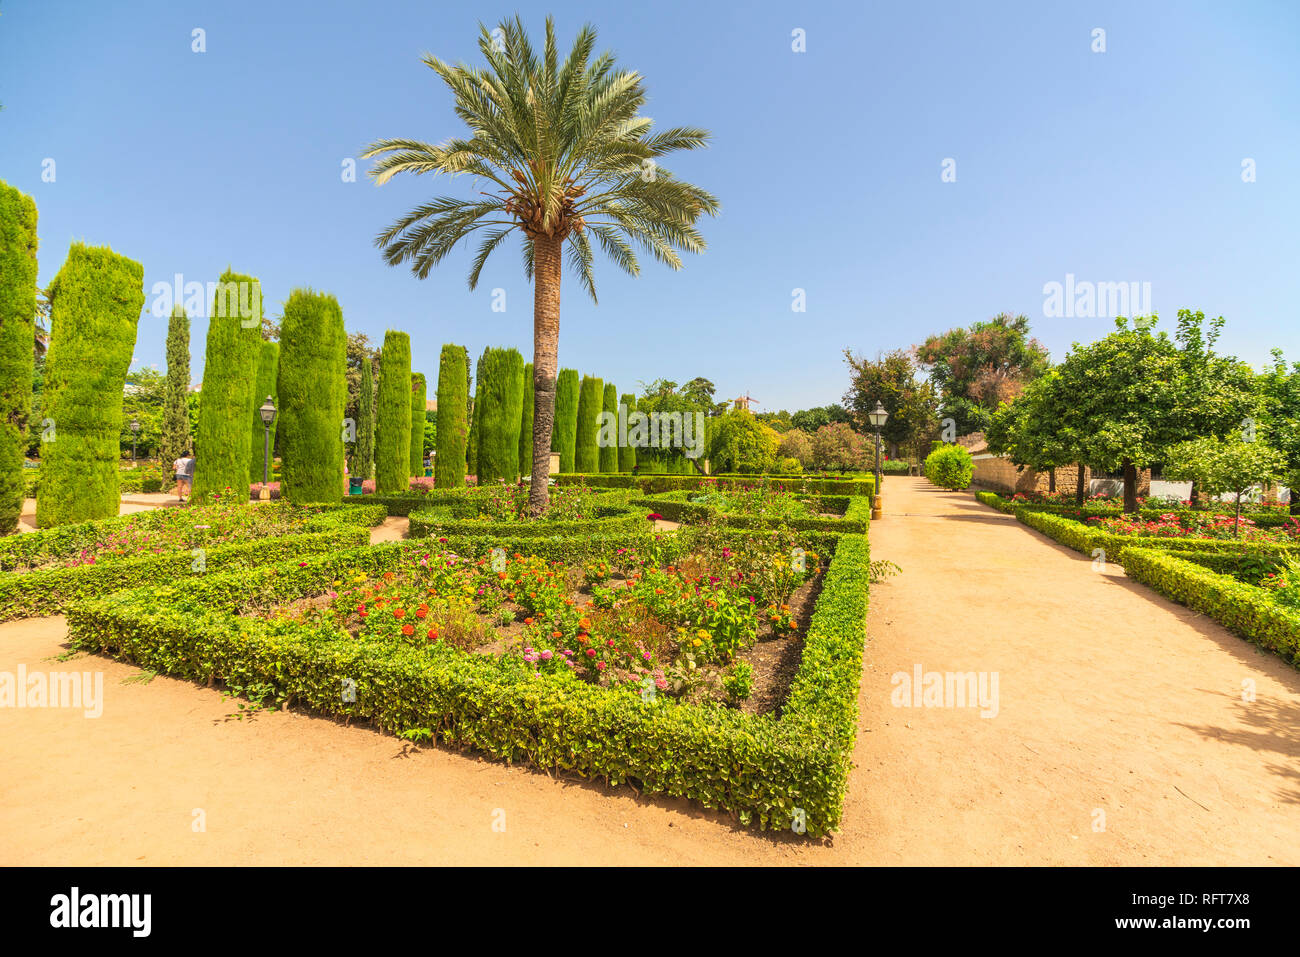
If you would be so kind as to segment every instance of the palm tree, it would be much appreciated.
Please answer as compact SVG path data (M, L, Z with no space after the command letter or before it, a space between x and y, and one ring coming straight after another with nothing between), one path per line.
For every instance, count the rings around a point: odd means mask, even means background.
M408 262L414 275L422 279L462 240L478 232L480 241L467 282L473 291L488 257L515 229L521 233L525 274L534 284L534 381L535 403L530 513L545 512L557 368L562 256L567 241L568 264L595 302L592 237L609 258L631 276L640 274L634 245L674 269L682 268L678 250L701 253L707 245L694 224L702 212L714 216L721 208L712 194L672 176L656 159L671 152L705 147L709 132L685 126L651 134L652 120L638 114L646 95L640 74L616 69L610 52L590 60L597 35L593 27L584 25L564 63L560 64L552 20L548 16L541 59L536 55L519 16L490 33L482 24L479 47L487 61L486 70L462 64L453 67L428 54L423 59L453 90L456 114L470 127L471 138L451 138L440 146L403 138L375 141L363 155L377 160L370 174L380 186L399 172L469 174L495 187L472 200L440 196L412 210L375 238L390 266Z

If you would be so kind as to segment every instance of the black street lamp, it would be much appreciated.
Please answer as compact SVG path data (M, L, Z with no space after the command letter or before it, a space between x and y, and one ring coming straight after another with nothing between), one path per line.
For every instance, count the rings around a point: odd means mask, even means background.
M266 487L269 483L269 435L270 427L275 418L277 410L272 397L268 395L258 411L263 422L265 431L264 438L264 476L263 487L259 497L269 498L269 491Z
M888 418L888 413L878 399L875 409L867 415L868 420L875 430L876 437L875 480L874 492L879 499L882 478L881 463L882 443L881 430Z
M137 463L137 445L138 435L141 425L138 419L133 418L128 425L133 433L133 440L132 463L134 468Z

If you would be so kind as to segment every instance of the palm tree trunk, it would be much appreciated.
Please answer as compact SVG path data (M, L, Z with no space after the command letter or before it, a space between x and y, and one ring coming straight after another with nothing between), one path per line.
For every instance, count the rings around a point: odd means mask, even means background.
M548 485L558 363L558 340L560 309L562 240L556 237L538 236L534 241L534 384L533 459L529 499L529 513L536 517L546 512L549 502Z

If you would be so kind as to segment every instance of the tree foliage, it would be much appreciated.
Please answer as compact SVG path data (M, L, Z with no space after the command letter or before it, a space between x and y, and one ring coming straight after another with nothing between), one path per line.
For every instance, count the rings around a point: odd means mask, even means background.
M341 310L335 296L295 288L285 304L281 323L278 386L281 411L278 427L282 437L282 496L295 503L338 502L343 492L344 444L342 431L346 399L346 334ZM404 402L409 417L409 388ZM409 344L407 364L409 383Z

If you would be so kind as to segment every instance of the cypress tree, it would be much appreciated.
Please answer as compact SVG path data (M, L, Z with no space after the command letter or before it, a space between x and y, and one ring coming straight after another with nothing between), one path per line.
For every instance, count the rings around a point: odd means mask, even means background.
M477 478L479 465L478 459L480 450L480 426L482 405L483 383L483 364L488 352L486 347L478 363L478 374L473 394L473 400L469 413L470 423L467 444L467 472Z
M424 476L424 444L427 398L427 383L423 373L412 373L411 413L410 468L412 476Z
M552 445L552 451L560 455L560 473L571 473L575 471L575 460L579 393L579 377L577 371L572 369L562 369L557 377Z
M531 475L533 464L532 446L535 396L532 363L528 363L524 366L523 379L523 395L519 441L519 475Z
M613 417L615 425L613 432L614 444L599 446L599 468L602 473L615 473L619 471L619 454L617 426L617 417L619 398L616 386L611 383L605 383L603 389L603 398L602 413L607 413ZM600 430L598 421L597 428L597 434L599 438Z
M468 378L465 371L468 364L467 350L460 345L446 344L441 349L437 390L437 413L435 472L435 486L439 488L464 487L467 461L466 447L468 435L467 409L468 399Z
M25 494L24 463L27 425L31 410L34 363L37 263L37 210L32 198L0 180L0 534L7 534L17 529Z
M273 470L265 459L267 455L266 444L267 430L258 410L267 397L271 397L276 407L280 409L278 382L280 343L263 340L260 347L254 395L254 405L250 438L249 481L254 484L262 482L265 473ZM270 427L270 456L274 454L277 433L281 416L277 414Z
M182 306L176 304L169 319L166 347L167 372L164 387L163 415L160 442L160 458L165 475L174 462L190 450L192 443L188 402L190 379L190 322Z
M522 417L524 361L517 349L496 348L487 350L480 365L480 385L482 399L479 434L478 479L480 485L499 480L514 482L518 477L519 429Z
M249 422L259 402L255 401L256 374L261 352L262 309L260 283L255 277L236 274L229 269L221 276L209 320L204 370L200 396L193 500L202 502L210 491L225 495L227 488L239 501L247 498L250 455Z
M36 516L40 527L116 516L119 511L119 445L125 380L136 339L137 325L145 299L142 265L104 248L73 243L66 262L46 292L51 301L51 343L47 359L45 414L53 423L54 434L44 442Z
M294 289L285 304L280 333L279 391L282 456L282 498L297 503L339 502L343 493L344 443L342 433L347 394L346 334L341 310L334 296L305 289Z
M373 361L368 357L362 362L358 401L358 419L356 424L357 434L356 443L350 467L350 471L353 477L360 477L363 481L372 478L374 464L375 408L374 382L372 369Z
M375 464L376 476L376 491L380 493L404 492L408 490L410 477L411 397L410 340L407 333L389 330L385 334L381 355L376 414Z
M628 443L619 447L618 460L618 472L631 472L637 465L636 448ZM634 395L624 394L621 398L621 403L626 409L625 415L630 416L636 409L636 399Z
M597 433L598 419L603 403L603 388L601 379L591 376L584 376L581 382L577 415L577 428L575 448L575 470L584 474L599 472L599 451L597 443Z

